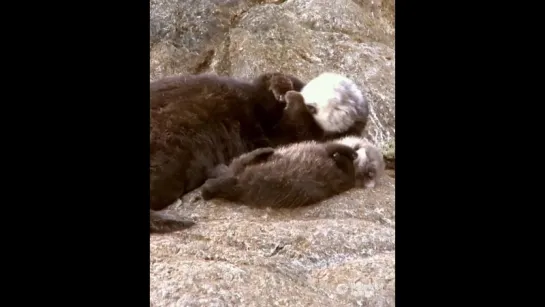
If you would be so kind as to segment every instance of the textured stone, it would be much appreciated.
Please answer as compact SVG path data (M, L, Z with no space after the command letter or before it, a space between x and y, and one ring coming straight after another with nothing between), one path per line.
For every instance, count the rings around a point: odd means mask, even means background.
M151 251L150 260L151 306L322 306L328 304L363 306L394 306L395 258L395 187L393 178L385 177L381 185L372 190L355 189L337 196L311 207L279 210L251 208L218 200L207 202L200 199L198 190L185 196L181 202L168 209L198 222L190 229L166 235L154 235L150 237Z
M182 201L168 209L171 213L195 220L197 224L190 229L170 234L151 236L150 306L395 306L395 193L394 172L388 172L392 177L385 177L382 184L371 190L354 189L312 207L279 210L259 209L217 201L205 202L199 198L199 190L186 195ZM249 79L265 71L282 71L294 74L306 81L325 71L335 71L354 79L362 88L371 105L370 122L367 137L385 149L386 153L395 160L395 75L394 0L286 0L151 0L150 27L150 81L173 74L210 72Z
M294 74L307 81L325 71L334 71L353 78L362 88L371 105L370 122L367 137L381 147L395 138L395 63L393 11L393 0L376 1L362 1L338 0L333 3L327 0L262 1L239 0L152 0L150 22L151 80L173 74L211 72L251 79L263 71L283 71Z

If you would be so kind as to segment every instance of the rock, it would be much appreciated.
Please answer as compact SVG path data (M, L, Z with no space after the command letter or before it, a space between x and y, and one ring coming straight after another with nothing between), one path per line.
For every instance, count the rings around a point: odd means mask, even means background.
M332 305L365 306L394 306L395 260L395 186L393 177L386 177L381 185L371 190L355 189L311 207L280 210L255 209L219 201L205 202L199 199L199 191L186 195L181 203L171 206L170 211L195 220L197 224L190 229L170 234L151 236L150 306L310 306ZM371 111L367 137L395 158L395 91L394 4L393 0L232 0L150 0L150 81L173 74L209 72L249 79L265 71L282 71L296 75L306 81L325 71L334 71L350 77L360 85L370 103Z
M381 185L372 190L355 189L311 207L279 210L251 208L218 200L206 202L200 198L198 190L186 195L181 202L172 206L169 210L180 212L196 221L196 225L186 230L166 235L154 235L150 237L151 263L150 271L151 285L151 306L323 306L329 304L337 306L394 306L395 258L395 188L393 179L386 176Z
M383 151L384 159L386 163L386 168L389 169L395 169L395 140L391 138L390 142L386 143L383 147Z
M381 146L395 137L395 56L394 43L393 0L383 0L383 2L339 0L333 5L329 0L300 0L282 1L236 0L151 0L150 26L151 80L174 74L210 72L247 78L252 78L264 71L283 71L292 73L307 81L325 71L335 71L354 79L362 88L370 103L371 111L368 138Z

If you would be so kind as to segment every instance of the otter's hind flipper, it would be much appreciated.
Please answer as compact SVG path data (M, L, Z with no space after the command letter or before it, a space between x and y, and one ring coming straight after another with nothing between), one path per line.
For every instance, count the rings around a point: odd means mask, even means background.
M186 229L196 224L192 221L178 219L174 217L168 216L164 214L150 210L150 233L167 233L176 231Z
M270 147L264 148L259 148L247 153L241 155L233 160L230 167L234 175L238 174L245 168L250 165L255 164L261 163L267 160L274 152L274 148Z
M241 193L240 189L237 185L238 181L235 177L226 176L207 180L203 185L201 189L201 195L204 200L208 200L216 198L221 198L232 201L237 201Z

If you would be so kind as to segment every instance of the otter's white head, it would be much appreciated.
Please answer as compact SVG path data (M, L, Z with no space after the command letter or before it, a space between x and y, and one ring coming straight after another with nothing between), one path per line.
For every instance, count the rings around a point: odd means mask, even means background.
M356 187L374 188L385 172L385 163L381 150L362 137L352 136L348 136L339 139L338 142L352 148L357 152L358 156L354 161L356 176Z
M308 82L300 92L303 97L308 108L313 114L316 121L324 131L333 133L346 132L358 121L366 121L369 113L367 102L363 94L354 81L339 74L329 72L325 72Z

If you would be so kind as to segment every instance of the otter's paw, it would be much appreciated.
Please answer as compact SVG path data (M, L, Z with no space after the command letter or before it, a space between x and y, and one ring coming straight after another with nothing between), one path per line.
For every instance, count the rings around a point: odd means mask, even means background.
M264 148L259 148L247 153L241 155L234 159L231 163L229 167L232 173L231 172L230 176L237 175L243 171L247 167L253 164L261 163L265 161L274 153L274 149L271 147L262 147Z
M201 189L201 195L204 200L210 200L214 198L221 198L233 191L238 180L234 177L220 177L218 178L210 179L206 181L203 185Z
M335 159L341 158L342 157L347 159L351 161L355 160L358 156L357 152L352 148L342 144L332 143L326 145L326 150L329 156Z
M293 84L291 79L287 76L283 74L279 73L274 73L271 77L269 81L269 89L273 94L276 100L281 101L285 100L284 96L288 91L293 90Z
M306 108L304 97L298 92L291 90L285 94L285 99L287 104L286 107L287 110L301 110Z
M337 167L338 168L346 174L350 176L351 178L355 179L355 168L353 160L350 159L343 155L338 152L337 152L333 154L332 158L334 161Z
M318 109L316 105L314 104L306 104L306 107L310 114L315 115L318 113Z

